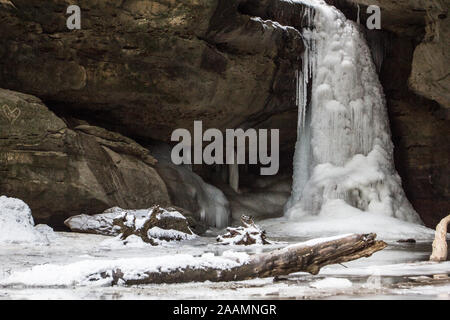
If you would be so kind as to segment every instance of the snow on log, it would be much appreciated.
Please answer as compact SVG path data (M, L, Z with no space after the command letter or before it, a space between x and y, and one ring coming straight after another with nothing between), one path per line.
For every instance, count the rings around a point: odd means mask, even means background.
M447 246L447 227L450 222L450 215L446 216L448 217L443 218L440 222L436 227L435 238L432 245L433 251L430 257L430 261L441 262L447 260L448 251Z

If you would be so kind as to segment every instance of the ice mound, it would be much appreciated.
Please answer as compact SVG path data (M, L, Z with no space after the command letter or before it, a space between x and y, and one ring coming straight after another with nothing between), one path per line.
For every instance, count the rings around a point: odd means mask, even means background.
M29 207L26 203L19 199L6 197L7 196L0 196L0 243L5 242L41 242L46 240L45 236L34 227L34 221Z

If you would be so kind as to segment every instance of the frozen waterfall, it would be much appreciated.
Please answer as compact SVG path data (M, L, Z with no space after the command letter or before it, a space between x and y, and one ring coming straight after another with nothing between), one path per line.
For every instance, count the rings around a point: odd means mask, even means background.
M303 216L320 216L332 214L328 208L341 212L345 209L353 210L397 218L411 222L420 222L420 218L407 200L401 185L401 180L394 167L393 150L384 96L368 46L359 25L346 19L340 11L322 1L298 1L308 6L303 18L310 27L304 29L303 36L306 49L303 58L303 68L297 72L297 104L299 109L298 124L298 139L295 152L293 185L291 198L286 205L286 216L293 219Z

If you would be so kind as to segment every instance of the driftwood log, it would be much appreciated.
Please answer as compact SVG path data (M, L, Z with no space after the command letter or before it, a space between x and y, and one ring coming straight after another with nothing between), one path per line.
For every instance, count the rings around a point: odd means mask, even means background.
M146 284L196 282L210 281L214 282L225 281L238 281L258 278L282 276L301 271L317 274L323 266L351 261L364 257L368 257L387 246L385 242L375 240L376 234L368 234L362 235L354 234L346 236L313 241L289 246L285 248L252 256L249 261L238 266L227 270L211 268L207 269L195 269L187 268L169 272L150 272L140 275L140 279L122 279L123 274L120 269L112 271L113 283L121 282L127 285Z
M447 260L448 251L447 242L447 227L450 222L450 215L446 216L448 217L443 218L440 222L436 227L435 236L432 246L433 249L432 254L430 257L430 261L440 262Z

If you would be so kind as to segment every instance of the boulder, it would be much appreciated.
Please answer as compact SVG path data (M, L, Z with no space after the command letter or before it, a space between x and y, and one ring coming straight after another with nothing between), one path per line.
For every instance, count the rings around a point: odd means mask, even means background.
M120 232L120 227L113 225L113 220L126 211L118 207L114 207L104 211L104 212L99 214L89 215L85 214L75 215L65 220L64 223L70 230L74 232L96 234L111 236L117 236Z
M5 242L42 242L44 238L40 231L34 227L34 221L29 207L26 203L19 199L6 197L7 196L0 196L0 243Z

